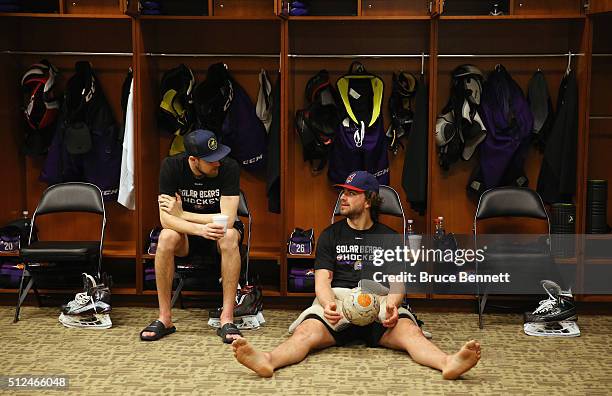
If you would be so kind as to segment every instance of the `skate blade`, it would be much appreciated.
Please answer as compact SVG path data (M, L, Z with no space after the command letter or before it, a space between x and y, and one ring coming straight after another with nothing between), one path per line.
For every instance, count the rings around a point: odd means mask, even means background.
M529 322L524 324L524 330L525 334L533 336L562 337L577 337L581 335L580 330L576 322L570 321L559 321L561 322L541 323L537 323Z
M112 323L109 314L98 314L81 316L73 315L66 315L62 313L59 317L59 320L62 325L68 328L91 329L108 329L112 327Z
M256 316L257 321L258 321L260 326L262 326L266 324L265 317L264 319L263 312L261 311L259 311Z

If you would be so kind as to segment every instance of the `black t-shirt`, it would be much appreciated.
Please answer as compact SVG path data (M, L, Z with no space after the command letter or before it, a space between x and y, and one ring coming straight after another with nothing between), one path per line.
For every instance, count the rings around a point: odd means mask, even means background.
M361 279L372 279L375 272L382 272L386 274L398 274L403 267L398 263L386 263L380 266L374 264L378 260L374 260L375 250L384 249L394 249L401 244L401 236L392 229L380 223L375 222L373 226L366 230L356 230L350 227L346 219L333 224L324 230L319 237L316 250L315 269L327 269L334 273L331 287L338 287L355 288Z
M184 152L164 159L161 166L159 181L159 193L174 196L176 192L181 196L183 209L188 212L204 214L209 213L220 213L220 196L239 196L239 185L240 171L237 162L233 159L226 157L220 161L221 165L217 177L205 177L197 178L189 168L188 157Z

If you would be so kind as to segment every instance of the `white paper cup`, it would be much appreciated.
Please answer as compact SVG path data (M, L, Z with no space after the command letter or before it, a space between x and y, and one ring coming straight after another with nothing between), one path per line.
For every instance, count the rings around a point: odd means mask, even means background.
M415 252L420 249L421 249L422 235L418 235L414 234L416 235L408 235L408 242L410 250Z
M223 214L216 214L218 215L213 215L212 219L214 224L219 224L223 226L223 232L225 233L227 229L228 216Z

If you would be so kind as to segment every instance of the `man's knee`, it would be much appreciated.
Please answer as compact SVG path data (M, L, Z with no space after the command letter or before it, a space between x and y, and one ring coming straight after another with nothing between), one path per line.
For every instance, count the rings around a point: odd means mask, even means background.
M320 321L316 319L307 319L300 324L295 330L292 337L298 340L303 343L313 344L317 345L321 343L324 339L326 334L330 334L329 333L324 324Z
M218 241L219 249L222 253L233 252L231 251L239 252L238 247L240 238L240 234L236 229L232 228L228 228L225 236Z
M411 337L424 337L424 336L419 326L415 325L411 319L407 318L400 318L396 326L399 331L401 332L402 336Z
M170 253L174 254L174 253L182 241L183 235L173 230L164 228L160 233L157 246L157 252Z

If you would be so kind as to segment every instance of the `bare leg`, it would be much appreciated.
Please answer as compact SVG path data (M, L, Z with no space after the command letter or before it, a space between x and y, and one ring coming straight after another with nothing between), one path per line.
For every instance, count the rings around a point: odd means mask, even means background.
M255 350L245 338L240 338L232 343L235 357L240 363L254 371L260 376L265 377L271 377L275 369L301 362L313 350L326 348L335 345L335 341L323 323L316 319L307 319L298 326L292 336L269 353Z
M172 286L174 275L174 259L175 255L184 256L188 253L188 241L185 235L169 229L163 229L160 234L155 257L155 271L159 305L159 319L167 328L173 326L171 318L171 306L170 308ZM149 337L156 335L151 332L144 332L142 336Z
M405 318L401 318L395 327L386 331L380 341L380 345L388 348L407 351L414 361L420 364L437 369L441 371L444 379L455 379L470 369L477 364L481 356L480 344L473 340L466 343L457 353L450 355L443 352L434 344L425 337L419 327L414 324L410 319Z
M218 241L218 245L221 256L222 278L223 300L223 309L220 317L220 321L222 326L227 323L233 322L233 314L235 301L236 291L240 274L240 254L238 245L240 236L239 232L233 228L228 228L225 236ZM228 339L231 337L235 339L239 337L238 335L228 335Z

